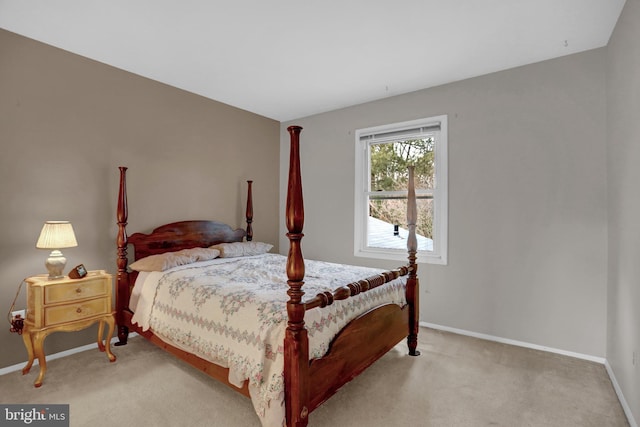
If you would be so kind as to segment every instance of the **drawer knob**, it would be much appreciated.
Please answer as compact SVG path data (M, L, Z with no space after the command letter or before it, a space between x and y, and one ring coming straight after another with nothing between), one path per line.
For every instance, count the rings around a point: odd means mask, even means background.
M76 290L76 294L77 292L78 294L82 292L82 289L81 288L77 288Z
M78 307L76 311L77 313L81 313L82 312L82 308Z

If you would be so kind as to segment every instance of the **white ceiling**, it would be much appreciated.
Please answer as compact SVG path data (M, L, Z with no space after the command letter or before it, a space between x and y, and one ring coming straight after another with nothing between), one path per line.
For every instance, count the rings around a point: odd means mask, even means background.
M625 0L231 0L0 0L0 27L5 29L151 79L155 80L280 121L286 121L318 113L604 46L608 42Z

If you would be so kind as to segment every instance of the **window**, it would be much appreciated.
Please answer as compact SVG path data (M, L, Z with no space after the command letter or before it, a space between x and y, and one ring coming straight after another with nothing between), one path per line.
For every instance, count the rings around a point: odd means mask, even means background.
M407 260L407 238L408 232L406 215L407 201L408 165L415 165L414 178L418 212L417 229L418 247L418 261L440 264L447 264L447 115L364 129L356 130L355 233L354 252L356 256L401 260Z

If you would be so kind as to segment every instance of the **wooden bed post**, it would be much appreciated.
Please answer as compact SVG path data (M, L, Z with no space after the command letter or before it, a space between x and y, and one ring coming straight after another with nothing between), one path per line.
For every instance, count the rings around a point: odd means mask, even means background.
M299 137L302 127L291 125L288 129L291 140L288 188L286 207L286 223L288 230L287 236L290 242L286 268L289 288L287 292L290 298L287 303L288 321L285 337L284 350L284 372L287 427L302 427L308 425L309 403L309 386L308 382L309 358L308 337L304 322L305 307L302 301L305 269L301 246L301 240L303 236L304 212L300 168L299 145Z
M253 180L247 180L248 186L247 194L246 213L246 221L247 225L246 230L246 241L252 241L253 235L253 230L252 226L253 218L253 213L252 190L252 186Z
M126 173L127 167L119 167L120 173L120 182L117 209L117 222L118 226L117 243L117 264L118 270L116 284L116 321L118 325L118 336L119 342L115 343L115 346L126 345L128 337L128 328L125 324L124 311L128 306L129 290L129 276L127 270L128 259L127 258L127 248L128 240L126 231L126 227L128 219L128 213L126 183Z
M409 308L409 328L407 340L409 351L410 356L417 356L421 354L417 349L418 324L419 320L419 282L417 274L417 262L416 264L417 252L416 223L417 219L417 210L414 179L414 166L409 166L408 206L407 207L407 221L409 230L409 234L407 242L408 256L410 268L406 288L406 297Z

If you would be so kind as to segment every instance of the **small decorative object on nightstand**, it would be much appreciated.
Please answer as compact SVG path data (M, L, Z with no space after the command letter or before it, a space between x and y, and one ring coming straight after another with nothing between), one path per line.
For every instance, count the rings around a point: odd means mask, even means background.
M117 357L111 353L110 342L115 326L115 321L112 308L112 276L102 270L88 272L83 278L73 279L66 277L59 279L49 279L47 274L35 276L25 279L27 286L27 312L22 336L29 356L29 361L22 371L24 375L28 373L36 357L40 366L40 373L34 383L35 387L40 387L46 372L46 361L43 349L43 343L46 336L53 332L62 331L77 331L88 327L96 322L99 322L97 343L100 350L105 352L112 363ZM106 337L104 337L104 325L108 325Z
M68 277L72 279L79 279L84 277L87 275L87 271L83 264L81 264L69 271Z

